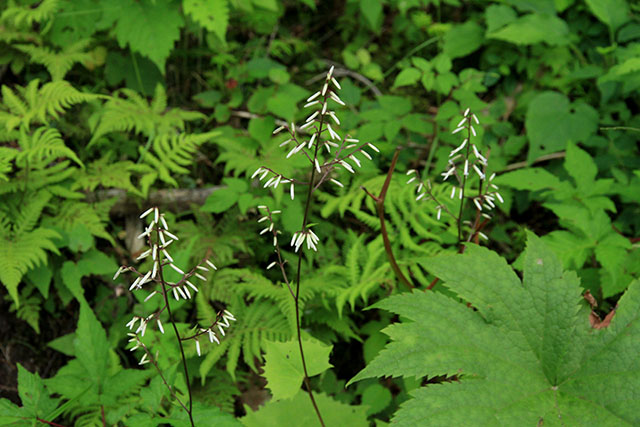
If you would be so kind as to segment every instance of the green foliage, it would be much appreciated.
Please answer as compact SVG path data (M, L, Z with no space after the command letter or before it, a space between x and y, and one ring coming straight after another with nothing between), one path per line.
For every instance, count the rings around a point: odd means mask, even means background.
M75 358L60 370L55 377L45 381L51 391L58 394L67 400L65 411L76 420L77 425L94 425L101 422L102 410L107 416L108 423L115 423L124 415L120 409L125 408L135 402L134 398L149 376L149 371L131 370L122 369L113 359L106 333L87 304L81 302L78 326L73 343Z
M66 81L48 82L39 87L39 79L34 79L25 87L17 87L14 91L6 86L2 86L3 103L0 109L0 124L10 131L18 127L28 128L31 123L49 124L53 120L58 118L67 109L76 104L96 99L96 95L83 93L75 89Z
M58 81L62 80L75 63L88 62L91 58L90 54L84 51L91 40L82 40L65 48L60 52L54 52L49 48L30 45L16 45L15 48L23 52L28 54L33 62L41 64L45 66L49 72L53 81Z
M272 400L257 411L249 414L241 419L242 424L248 427L266 426L273 427L281 425L283 418L292 420L301 425L318 426L320 425L306 393L300 390L292 399L277 401ZM323 394L316 394L315 396L319 409L323 415L325 425L337 425L364 426L368 425L366 419L365 408L361 406L350 406L339 402Z
M55 253L59 253L52 240L60 237L58 233L51 229L36 226L44 208L49 202L51 195L45 191L25 193L25 199L21 204L21 210L12 212L12 206L6 204L0 208L2 213L0 224L0 281L8 290L15 303L19 306L18 293L17 289L22 277L27 271L47 262L47 250Z
M456 380L438 385L428 385L415 391L412 398L394 415L394 421L402 425L456 423L471 419L480 423L596 423L606 425L638 423L635 402L624 397L636 395L640 386L637 358L631 356L635 352L638 330L637 314L640 302L640 284L635 282L621 300L614 319L606 329L590 329L585 304L581 304L579 281L575 273L562 271L562 263L530 232L524 262L524 278L521 284L516 274L496 253L470 245L464 255L434 257L427 264L427 268L439 277L463 302L435 293L418 293L395 296L376 305L403 316L406 320L385 330L393 342L351 381L385 375L399 376L456 375ZM477 311L468 309L465 302L470 303ZM607 383L601 381L601 375L606 375Z
M49 421L53 421L59 414L58 404L60 399L50 397L50 393L45 384L37 373L31 373L18 363L18 390L22 405L19 408L7 399L0 399L0 422L4 425L12 425L17 423L30 424L35 424L38 418Z
M111 22L115 21L115 36L121 48L129 47L133 52L137 52L153 61L164 74L165 63L174 45L180 35L180 29L184 23L179 7L178 2L171 0L158 0L154 1L146 0L132 3L126 0L118 0L109 3L109 7L104 9L107 20Z
M274 400L289 399L294 397L299 391L304 378L304 374L297 339L285 342L275 342L267 341L266 345L264 375L267 380L267 387L271 390ZM303 340L302 344L304 349L306 366L309 377L320 374L330 368L329 357L332 347L323 344L315 340Z
M640 88L640 29L637 4L624 0L474 2L357 0L342 2L338 11L325 2L269 0L10 0L0 9L0 279L9 327L56 339L49 345L72 358L69 363L48 356L28 334L0 342L0 347L22 346L15 361L51 379L43 380L18 366L20 407L0 399L0 423L37 424L36 417L63 425L102 425L101 405L108 425L190 425L152 365L123 369L136 362L122 350L131 313L149 312L158 302L125 297L129 282L109 282L115 260L139 268L136 213L152 205L167 205L182 239L172 243L180 267L206 253L220 268L192 301L171 302L180 330L196 317L203 328L224 307L238 318L219 345L202 342L203 357L197 358L194 345L185 345L191 378L184 378L172 332L144 336L160 349L158 361L168 383L181 399L192 383L195 424L277 424L292 418L304 425L317 422L296 366L286 369L296 331L293 270L299 259L287 242L302 220L307 193L296 183L295 201L281 187L266 194L246 178L265 165L303 183L309 179L307 158L285 159L286 132L271 134L283 122L303 123L309 110L301 106L331 64L347 107L338 109L338 134L374 144L381 150L352 177L336 176L345 187L325 186L316 193L307 218L320 238L319 252L303 254L300 290L303 335L312 359L318 346L325 368L330 347L332 367L310 382L328 425L384 424L392 419L411 425L442 421L447 424L517 423L576 424L638 423L630 409L638 386L631 355L640 268L640 164L637 140L640 123L635 98ZM430 181L433 193L450 211L460 206L439 174L448 169L449 154L463 139L450 133L467 107L481 119L471 142L486 156L505 202L482 218L488 246L501 255L471 246L460 256L441 255L458 251L458 223L446 214L438 221L435 202L417 197L404 172L413 168ZM375 202L360 187L378 196L396 148L402 147L385 200L384 214L391 250L401 271L420 292L407 293L389 265ZM258 239L257 204L282 210L276 224L291 290L277 268L263 269L276 259L270 237ZM403 379L365 379L345 390L346 375L367 366L373 375L402 374ZM524 255L525 229L535 230L569 273L531 237ZM531 391L538 392L498 413L491 409ZM399 324L394 315L362 307L376 303L400 315ZM522 283L500 258L525 271ZM475 217L463 214L462 235L466 235ZM530 261L533 253L548 268L541 272ZM592 314L579 295L590 290ZM80 306L78 332L57 336L74 328Z
M551 210L559 219L560 223L566 230L553 230L543 238L555 251L562 260L565 268L580 269L586 264L595 259L602 267L598 281L588 280L584 285L596 294L601 293L606 298L623 291L634 279L639 277L637 270L633 268L638 256L637 249L633 247L630 241L615 231L615 226L607 211L615 214L616 208L611 198L616 192L616 187L613 179L597 179L598 169L593 158L585 151L573 144L567 146L564 168L570 179L562 180L540 168L528 168L507 173L500 177L499 183L520 190L536 191L540 193L539 199L543 201L543 206Z
M195 21L208 30L216 34L220 40L224 41L229 21L229 5L227 0L215 0L211 1L197 0L183 0L183 6L185 13L190 14Z
M166 92L162 85L157 85L155 91L155 95L152 101L148 102L145 98L133 90L125 89L116 92L104 105L104 109L99 117L99 121L89 144L93 144L103 136L114 131L138 133L150 138L161 135L170 134L180 131L184 131L186 122L204 118L203 114L196 112L190 112L179 109L168 109Z

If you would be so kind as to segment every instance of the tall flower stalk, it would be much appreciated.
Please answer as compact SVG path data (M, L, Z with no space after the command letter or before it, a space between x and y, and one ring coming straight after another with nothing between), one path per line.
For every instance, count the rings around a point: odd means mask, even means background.
M416 200L432 201L436 203L436 216L439 221L443 211L454 219L457 225L458 244L460 252L464 251L463 242L477 241L479 237L487 241L488 237L481 231L491 218L490 211L496 206L496 202L504 202L498 187L492 182L495 177L495 172L487 177L488 157L482 154L475 141L477 134L475 126L481 125L478 117L467 108L464 112L462 118L455 128L451 133L465 135L463 141L449 153L446 172L441 173L444 182L452 182L450 193L450 198L460 200L457 213L452 211L440 200L433 194L431 180L423 181L416 170L412 169L406 173L409 177L407 184L416 185ZM465 207L470 205L466 202L470 202L474 211L473 220L464 220ZM469 227L469 233L464 237L464 226Z
M137 276L128 289L132 292L147 292L144 303L157 296L161 298L159 308L147 316L134 315L126 325L131 332L129 341L133 346L130 351L141 349L144 351L139 362L140 366L152 362L172 396L188 414L191 425L193 426L193 402L183 342L193 341L197 355L201 355L200 340L208 340L212 343L220 344L220 337L225 336L225 330L235 318L228 310L220 310L207 328L191 328L195 331L190 336L180 336L170 304L171 295L177 302L181 299L191 299L199 290L195 283L196 279L206 282L207 278L203 275L216 267L208 258L204 258L194 267L186 272L175 264L167 248L179 238L170 231L164 216L157 207L152 207L143 213L140 218L151 218L150 223L137 238L145 240L149 248L138 256L136 261L140 261L149 257L153 258L151 270L145 273L132 266L122 265L113 277L114 281L121 274L128 271L133 273ZM168 319L172 326L180 351L189 401L187 405L180 399L166 380L157 363L158 352L154 354L142 340L149 324L155 325L159 332L165 334L161 318ZM164 271L168 266L182 276L177 282L170 282L165 279Z
M319 421L323 427L324 422L314 397L307 369L301 334L300 293L303 251L306 243L306 250L317 251L320 241L309 222L314 193L326 182L340 187L344 185L336 178L345 171L352 174L361 166L361 160L373 158L367 150L379 151L373 144L363 143L347 135L341 136L334 127L342 124L333 108L345 105L336 92L342 88L339 83L333 76L334 67L330 67L321 89L308 98L304 108L311 108L315 111L308 116L304 123L298 127L294 123L278 127L272 134L287 133L287 138L280 143L280 147L288 147L287 158L297 155L305 157L309 163L308 180L300 180L293 177L287 177L265 166L258 168L251 179L258 177L261 182L265 180L264 188L276 188L281 185L288 185L291 199L295 199L296 187L306 187L306 198L301 228L292 235L290 245L298 255L297 265L294 271L294 279L289 279L278 238L281 233L275 226L274 217L280 211L273 211L267 206L258 206L262 215L257 222L269 224L259 234L271 233L276 260L272 261L267 268L278 266L295 304L297 340L304 374L304 384Z

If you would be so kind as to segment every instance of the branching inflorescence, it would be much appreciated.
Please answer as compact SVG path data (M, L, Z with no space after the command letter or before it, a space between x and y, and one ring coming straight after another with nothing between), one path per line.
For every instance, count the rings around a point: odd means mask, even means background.
M180 336L170 306L170 293L177 301L181 299L191 299L199 290L195 283L197 279L206 282L206 277L202 274L216 269L215 265L207 258L203 258L196 266L187 272L175 265L174 260L167 248L175 241L180 239L170 231L164 216L156 206L144 212L139 218L151 218L151 222L137 238L145 240L150 248L139 255L136 260L140 261L151 256L152 260L152 269L145 273L131 266L122 265L114 275L114 280L122 273L129 271L138 276L129 287L129 291L150 291L144 299L145 303L156 296L162 297L162 302L157 310L146 316L140 316L134 315L126 325L131 332L129 342L133 344L132 351L142 348L144 353L139 362L140 366L151 362L163 376L156 362L157 353L153 356L150 350L142 341L148 325L154 323L159 331L164 335L164 328L160 318L166 310L170 322L173 327L180 349L189 395L189 407L183 404L177 397L171 388L163 378L165 384L189 415L192 423L192 402L188 371L182 341L194 341L197 354L201 355L200 339L204 338L212 343L220 344L220 337L225 335L225 328L230 327L230 321L236 321L235 317L227 310L220 310L207 328L197 328L192 335L184 337ZM164 270L168 266L181 275L180 279L176 282L167 281L164 277Z
M460 199L459 210L457 214L452 211L433 194L431 181L427 179L426 184L420 177L418 171L411 169L406 173L410 177L406 184L416 185L416 200L430 200L436 203L436 216L439 221L443 210L458 223L458 239L459 243L472 240L477 236L486 240L487 236L481 231L486 223L491 217L488 212L495 208L496 201L503 202L503 198L498 191L498 186L492 183L495 173L487 177L488 157L483 155L472 140L478 136L474 125L480 125L478 117L467 108L464 112L461 120L451 134L456 134L466 131L466 136L462 143L450 152L446 171L441 174L444 182L453 178L456 182L451 186L450 199ZM470 200L474 205L476 212L474 221L463 220L465 200ZM470 226L470 233L463 241L462 230L462 224ZM476 191L470 186L476 183L472 176L477 176L478 180Z
M352 174L361 166L364 159L373 160L368 150L379 152L372 143L363 143L349 135L342 136L334 126L340 126L340 120L332 108L345 105L336 92L342 88L333 75L334 67L331 67L321 89L309 97L304 107L315 109L298 128L294 123L276 128L272 134L276 135L284 131L288 134L286 139L280 143L280 147L287 147L286 159L296 155L305 157L309 163L308 180L299 180L293 177L287 177L265 166L258 168L250 178L259 178L265 188L276 188L281 185L289 185L289 195L293 201L297 187L306 187L307 195L302 223L300 229L292 235L290 245L298 255L298 264L295 273L295 282L288 277L278 238L281 232L275 228L274 215L281 212L276 210L272 211L266 206L257 207L262 215L257 221L267 225L259 234L271 233L276 259L268 265L268 269L279 266L283 279L295 301L297 333L299 347L305 377L304 382L320 423L324 424L311 390L302 344L300 323L299 300L302 259L302 248L306 245L307 250L317 251L320 239L313 231L309 222L310 209L314 192L324 184L328 182L339 187L344 187L338 178L341 170Z

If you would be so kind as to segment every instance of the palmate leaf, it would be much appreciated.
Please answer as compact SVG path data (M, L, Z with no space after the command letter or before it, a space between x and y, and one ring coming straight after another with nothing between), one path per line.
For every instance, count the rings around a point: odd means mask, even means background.
M352 381L384 375L419 377L441 375L457 375L458 381L419 388L394 416L394 421L401 425L586 425L627 425L640 423L640 360L637 356L640 345L640 282L633 283L619 302L619 307L609 327L597 330L589 326L588 309L582 300L579 282L575 273L562 272L561 263L535 235L529 234L522 282L504 260L490 250L470 245L464 255L438 256L428 262L427 269L445 282L464 301L460 302L441 294L417 292L392 297L375 305L403 316L406 321L389 326L385 331L393 341ZM466 307L470 303L476 310Z

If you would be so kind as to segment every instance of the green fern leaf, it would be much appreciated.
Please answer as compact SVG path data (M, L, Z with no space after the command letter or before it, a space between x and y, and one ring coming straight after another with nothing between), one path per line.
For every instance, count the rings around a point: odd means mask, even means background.
M524 277L522 282L502 258L486 249L470 244L465 254L438 256L427 261L427 269L443 280L447 287L461 298L462 302L439 293L418 292L394 296L376 305L407 319L384 329L393 341L352 381L379 376L414 376L457 375L458 381L427 386L414 391L411 398L394 415L393 421L399 425L542 425L634 425L640 422L637 397L640 393L640 359L636 357L640 335L640 282L635 281L621 299L615 316L609 326L603 329L590 329L588 318L590 310L582 297L578 277L572 272L563 272L561 263L539 238L530 233L524 259ZM467 308L467 300L476 310Z
M83 40L66 47L61 52L55 52L46 47L30 45L14 45L16 49L28 54L33 62L41 64L45 66L50 74L53 81L57 81L62 80L68 71L72 68L74 64L85 62L91 59L91 54L84 51L91 40Z
M203 114L179 109L166 109L166 94L163 86L157 85L153 101L150 103L136 92L128 89L117 91L111 99L104 105L104 109L100 115L100 120L89 143L89 147L103 136L114 131L139 133L149 137L166 134L174 134L185 129L185 122L207 118Z
M2 14L0 21L4 23L9 23L14 27L30 26L34 23L40 23L51 18L60 7L60 0L43 0L37 7L33 8L29 5L8 7Z
M82 93L74 88L66 81L49 82L39 88L39 79L34 79L25 87L16 87L14 91L6 86L2 86L3 101L4 105L0 104L0 124L10 131L18 127L28 128L32 121L47 125L51 119L57 119L68 108L76 104L102 98L98 95Z
M54 128L40 127L33 132L30 136L23 132L19 140L19 143L22 150L16 157L16 161L20 166L24 166L27 162L31 164L40 165L45 165L60 157L67 157L73 160L79 165L85 167L73 151L66 147L58 130Z
M177 183L171 174L185 174L190 171L185 167L192 164L192 158L201 144L209 141L216 136L219 132L213 131L202 134L187 134L173 135L163 134L153 139L152 147L152 151L145 151L144 147L140 147L141 159L156 170L160 179L172 185L177 186Z
M58 233L52 230L43 228L38 228L31 231L22 233L13 237L5 235L0 237L0 280L4 285L18 307L19 303L17 288L24 274L29 270L47 262L47 254L45 250L53 252L57 254L58 250L52 239L56 239L61 237Z
M224 41L229 21L229 9L228 0L183 0L183 4L184 12L192 16L192 19L208 30L216 34L220 40Z

